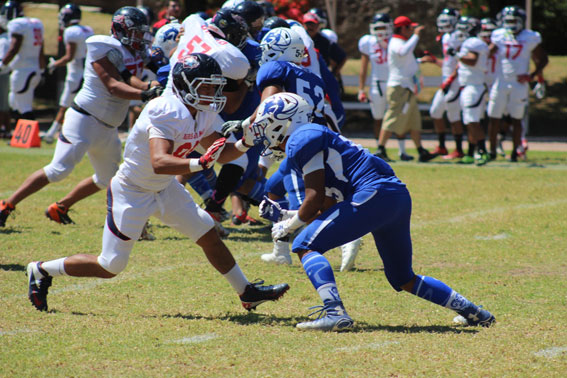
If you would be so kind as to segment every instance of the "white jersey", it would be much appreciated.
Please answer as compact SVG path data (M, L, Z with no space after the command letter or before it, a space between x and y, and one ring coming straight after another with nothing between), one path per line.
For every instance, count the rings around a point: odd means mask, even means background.
M455 51L455 53L459 50L461 43L456 36L456 32L442 34L442 41L443 58L442 69L442 76L444 80L452 74L457 66L458 60L456 56L452 56L447 53L448 49L451 48Z
M462 86L469 85L481 85L485 83L485 72L487 64L487 58L489 50L487 43L476 37L472 37L465 40L461 46L459 54L464 55L469 52L477 53L478 57L477 62L472 66L462 63L458 65L458 76L459 82Z
M63 39L64 44L74 43L76 46L74 57L71 61L67 63L67 75L75 75L82 76L87 50L86 40L94 34L92 28L88 26L78 25L71 25L64 30Z
M92 63L106 57L109 51L114 49L121 53L124 59L124 64L133 76L140 78L142 75L144 63L141 53L137 52L133 56L129 50L116 39L114 37L101 35L96 35L87 39L87 54L85 66L83 86L75 98L75 102L83 109L99 120L111 126L116 127L120 126L124 120L128 111L130 100L119 98L113 95L109 92L92 67Z
M39 70L39 57L43 43L44 29L42 22L36 18L19 17L11 20L7 26L9 38L10 40L13 34L21 35L23 37L20 49L14 58L10 63L11 70L24 69L32 69Z
M388 64L387 45L387 41L383 42L381 41L375 36L368 34L360 38L358 45L359 51L363 54L368 56L371 63L371 77L372 85L375 86L377 81L387 81L389 72ZM382 45L386 43L386 46Z
M149 102L140 115L130 133L125 146L124 155L124 160L119 169L117 175L129 182L143 189L154 192L158 192L164 189L175 179L175 175L156 174L152 168L149 146L149 139L156 138L171 140L174 144L173 155L177 157L184 157L197 147L201 139L213 133L222 122L219 115L213 112L198 111L195 120L187 108L174 93L156 98Z
M10 39L8 37L8 33L0 33L0 59L2 59L6 54L9 50L10 43ZM9 67L3 66L0 70L0 74L7 74L9 71Z
M180 58L191 53L204 53L214 58L219 64L221 68L223 76L230 79L239 80L245 78L249 70L250 66L249 62L245 55L236 47L224 40L215 38L208 30L208 26L202 18L197 15L191 15L183 21L183 27L185 31L179 42L177 49L170 58L170 64L172 69ZM167 87L170 91L172 87L172 71L171 69Z
M496 79L497 75L500 70L500 62L498 58L498 54L499 53L495 52L493 54L488 56L487 59L487 64L485 80L486 84L490 87L494 82Z
M321 77L321 73L317 50L316 52L315 48L314 43L312 39L303 27L297 23L293 23L290 27L291 29L299 34L302 39L305 46L305 56L300 65L305 68L319 77Z
M528 29L524 29L517 35L503 28L494 30L491 37L491 42L498 47L498 58L501 63L501 72L499 72L498 77L507 81L516 81L518 75L528 74L531 54L534 49L541 43L541 37L539 33Z

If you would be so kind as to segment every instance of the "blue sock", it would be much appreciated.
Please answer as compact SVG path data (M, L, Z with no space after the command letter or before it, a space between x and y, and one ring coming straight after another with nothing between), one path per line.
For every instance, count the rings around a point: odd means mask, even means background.
M265 184L267 180L265 178L261 181L256 181L253 187L250 191L247 196L256 201L259 203L262 201L263 197L265 194Z
M336 284L334 275L330 264L324 256L317 252L312 252L303 256L301 260L305 271L324 303L331 301L341 301Z
M201 198L206 199L210 197L212 193L212 189L204 173L202 172L198 172L192 176L188 181L189 185L198 193Z
M478 311L478 307L443 282L431 277L417 275L415 284L411 293L422 298L455 311L464 316L469 313Z

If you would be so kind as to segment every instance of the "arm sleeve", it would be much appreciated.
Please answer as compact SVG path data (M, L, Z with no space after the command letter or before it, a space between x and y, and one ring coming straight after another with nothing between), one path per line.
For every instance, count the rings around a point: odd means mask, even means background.
M336 43L331 43L330 46L330 58L339 64L346 60L346 52Z
M415 34L408 40L396 51L399 55L404 56L408 54L413 52L419 41L419 37Z

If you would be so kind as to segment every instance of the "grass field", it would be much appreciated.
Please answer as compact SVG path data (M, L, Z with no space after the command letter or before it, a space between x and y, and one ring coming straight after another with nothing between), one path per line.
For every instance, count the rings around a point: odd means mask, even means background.
M489 329L466 328L452 324L453 313L405 293L397 293L389 287L382 270L382 265L371 239L366 235L354 272L335 273L344 303L356 322L354 331L341 334L302 333L294 328L295 324L306 319L308 308L320 302L297 260L290 266L267 266L258 257L272 248L267 232L257 227L230 227L233 232L226 242L250 280L261 277L269 283L288 282L292 288L279 302L263 304L256 312L246 313L227 282L210 266L196 244L154 220L153 230L157 241L136 243L126 270L113 280L56 278L49 292L49 313L37 312L28 301L25 268L29 261L51 259L75 253L99 253L105 213L105 196L101 192L77 204L70 215L78 224L63 227L43 217L44 209L71 189L80 180L93 172L86 158L68 179L49 186L18 205L18 209L0 235L0 377L47 376L211 376L278 377L379 376L564 377L567 370L567 196L567 153L530 152L531 161L510 166L500 162L481 168L460 165L395 163L393 167L409 188L413 198L414 271L436 277L496 314L497 324ZM53 147L25 150L0 147L0 198L5 198L33 171L49 162ZM329 251L326 255L336 269L340 264L340 250Z

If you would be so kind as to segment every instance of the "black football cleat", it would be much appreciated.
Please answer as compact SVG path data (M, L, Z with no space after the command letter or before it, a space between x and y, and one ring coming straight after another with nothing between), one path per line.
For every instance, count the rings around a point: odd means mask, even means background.
M47 300L48 288L52 285L52 277L40 267L41 262L30 262L27 267L27 272L29 287L28 298L37 310L42 311L48 311Z
M275 301L282 297L289 288L289 284L285 283L276 285L261 285L265 282L261 280L257 282L250 283L246 286L245 291L240 297L243 307L249 311L256 309L257 306L267 301Z

